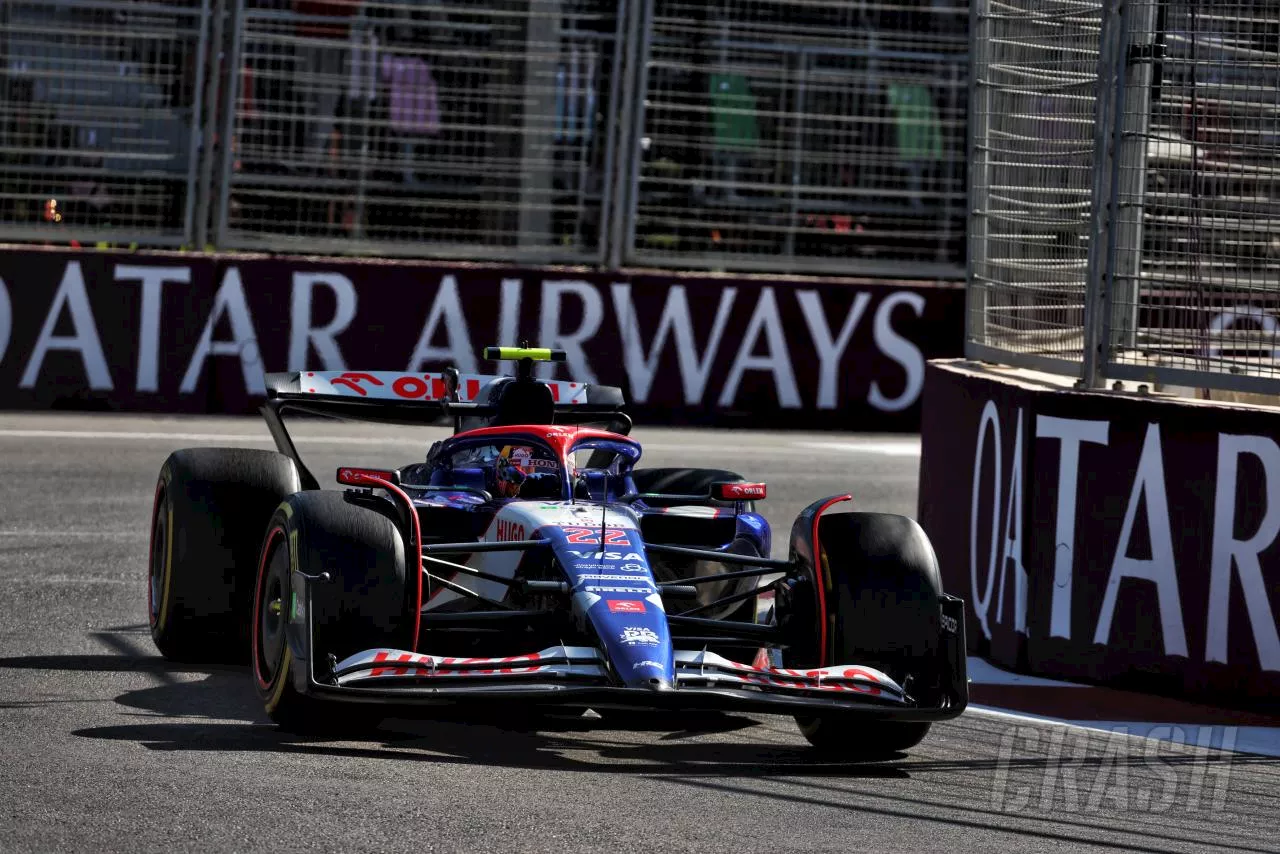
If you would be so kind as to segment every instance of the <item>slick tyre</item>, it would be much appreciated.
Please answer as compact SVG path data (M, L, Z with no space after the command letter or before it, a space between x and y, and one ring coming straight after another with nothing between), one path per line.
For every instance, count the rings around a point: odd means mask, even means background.
M819 521L820 556L819 579L826 578L827 638L826 664L865 664L884 672L901 684L909 674L916 688L926 690L936 681L940 642L940 603L941 581L937 560L928 538L916 522L904 516L875 513L843 513L824 517ZM875 758L901 752L919 744L929 731L930 723L868 720L834 714L796 717L802 733L811 744L829 754L850 758ZM788 666L814 666L819 662L810 660Z
M172 661L241 664L247 659L249 614L254 576L261 539L274 509L285 497L301 489L294 462L280 453L250 449L198 448L175 451L163 464L156 488L152 514L148 576L148 613L153 641L163 656Z
M917 746L929 732L930 724L926 722L860 722L854 719L844 720L838 716L796 717L802 735L813 747L834 758L870 760L888 758Z
M321 699L306 693L308 665L318 674L328 674L331 662L372 647L410 648L412 631L410 594L415 591L406 582L405 544L397 527L386 515L347 502L341 492L301 492L284 501L271 517L261 549L253 598L251 650L252 679L269 718L285 730L305 734L343 734L373 727L380 717L374 707L349 705ZM309 576L310 602L299 607L294 595L293 572ZM308 636L314 647L306 649Z

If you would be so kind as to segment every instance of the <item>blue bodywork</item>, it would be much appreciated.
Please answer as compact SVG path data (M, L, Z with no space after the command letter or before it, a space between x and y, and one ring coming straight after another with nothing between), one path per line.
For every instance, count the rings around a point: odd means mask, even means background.
M439 443L425 465L402 470L405 486L426 523L433 511L442 511L453 521L461 514L477 537L503 507L524 503L531 512L574 511L582 520L573 525L545 524L531 531L528 538L548 540L573 594L574 611L597 635L622 686L662 691L674 688L673 647L666 614L642 536L644 517L670 515L734 520L731 534L722 542L699 542L700 549L725 550L745 542L759 555L771 554L771 529L762 515L734 507L650 507L637 497L631 472L641 455L639 443L624 437L587 436L564 444L564 458L599 451L613 456L605 468L563 468L561 495L537 500L498 498L486 493L493 485L493 473L482 467L450 465L458 456L483 446L509 442L508 438L462 434ZM606 507L611 515L624 517L634 528L603 525L602 516ZM517 434L520 443L536 444L534 436ZM550 454L560 450L542 445Z
M667 621L639 531L617 528L598 529L589 533L585 530L547 526L538 530L534 536L548 539L570 583L574 596L575 611L585 614L613 665L620 681L627 687L671 688L674 676L673 651Z

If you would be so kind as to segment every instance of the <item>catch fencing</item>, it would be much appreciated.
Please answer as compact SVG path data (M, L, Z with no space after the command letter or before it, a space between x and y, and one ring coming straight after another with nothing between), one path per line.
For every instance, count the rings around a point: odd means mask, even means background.
M1280 58L1280 4L1273 0L1210 2L1147 0L976 0L972 8L971 172L967 354L972 357L1076 375L1090 388L1110 380L1273 393L1280 389Z
M231 165L223 175L216 243L223 247L509 259L590 261L601 258L600 215L605 200L602 181L611 128L598 119L617 111L609 83L618 62L618 23L613 4L597 0L542 0L475 3L295 3L286 9L268 0L240 0L233 55L240 56L227 137L236 140Z
M199 126L208 53L209 3L198 0L159 2L105 2L98 0L5 0L0 11L0 239L105 241L167 246L189 243L192 237L199 142L193 129Z
M72 240L237 250L760 271L957 278L963 274L968 43L961 0L484 0L17 0L0 4L0 71L7 93L0 132L0 240ZM37 121L57 126L57 135L31 128Z
M965 101L967 46L964 5L830 0L821 3L778 0L650 0L643 50L643 120L629 161L637 171L625 245L639 261L685 266L895 272L907 265L925 274L948 275L963 258Z

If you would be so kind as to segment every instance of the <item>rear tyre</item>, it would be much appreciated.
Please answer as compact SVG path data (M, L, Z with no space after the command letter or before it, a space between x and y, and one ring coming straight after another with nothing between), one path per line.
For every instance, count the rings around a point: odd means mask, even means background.
M342 493L314 491L292 495L272 515L261 551L254 593L251 648L253 680L269 718L286 731L315 735L345 735L374 727L382 716L378 707L338 703L311 696L301 688L307 684L307 663L297 659L298 652L309 656L316 673L327 673L331 657L339 661L353 653L376 647L408 649L412 644L411 586L406 583L405 545L396 524L379 512L346 502ZM292 570L311 576L330 575L329 581L308 581L311 590L310 615L299 611L293 595ZM313 647L305 650L308 618Z
M638 492L696 496L708 495L713 484L723 482L744 482L743 475L727 470L688 468L653 468L635 470L631 476ZM689 576L704 576L744 568L740 566L726 566L715 562L656 554L649 559L657 580L666 581ZM705 538L712 531L703 527L703 520L697 520L697 536L691 540L684 540L680 530L673 527L681 520L650 516L645 523L646 535L666 543L704 547L714 545ZM703 604L734 593L744 592L755 580L700 585L698 600L688 605ZM744 615L753 615L754 599L698 615L715 619L742 619ZM701 501L646 499L646 504L659 507L676 505L732 508L736 502L707 498ZM759 554L747 540L734 539L727 551L737 554ZM731 519L724 519L726 539L734 535L734 527ZM742 501L744 511L755 512L755 501Z
M928 538L916 522L904 516L875 513L844 513L825 517L819 521L820 557L819 578L827 579L827 664L862 664L877 668L902 684L909 674L912 678L910 691L930 693L936 679L940 642L940 575L936 558ZM903 751L918 745L931 728L928 722L869 721L852 715L796 716L803 736L815 747L845 757L876 758ZM815 660L788 662L788 666L812 667L819 663Z
M252 585L262 536L273 510L283 499L301 488L296 468L290 458L275 452L251 449L198 448L176 451L163 463L153 505L148 573L148 615L153 640L163 657L173 661L240 664L247 658Z

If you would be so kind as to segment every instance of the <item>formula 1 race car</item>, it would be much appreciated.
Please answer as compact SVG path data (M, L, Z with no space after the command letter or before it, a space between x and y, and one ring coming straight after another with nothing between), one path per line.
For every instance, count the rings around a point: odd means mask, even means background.
M771 529L754 507L767 488L726 470L636 468L641 455L618 388L533 378L534 361L563 360L560 350L487 347L485 358L517 361L516 376L334 372L269 373L263 414L279 451L209 448L177 450L164 462L156 488L149 565L149 610L153 640L167 659L248 661L268 717L287 730L312 731L423 705L489 703L511 709L590 708L602 716L735 710L794 715L811 744L846 755L871 756L913 747L933 722L957 717L968 704L962 600L942 593L936 558L925 533L907 517L867 512L825 513L848 494L817 500L796 517L787 560L771 559ZM287 413L384 423L423 424L453 418L453 435L432 445L424 461L392 471L343 466L335 473L342 490L324 490L301 460L283 421Z

